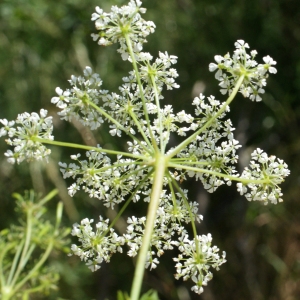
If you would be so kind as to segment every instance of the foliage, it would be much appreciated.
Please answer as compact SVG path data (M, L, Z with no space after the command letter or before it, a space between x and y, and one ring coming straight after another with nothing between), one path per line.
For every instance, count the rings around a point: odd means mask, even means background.
M48 295L53 289L57 289L57 284L59 277L57 270L48 267L44 264L53 250L68 252L66 236L69 234L69 229L61 228L60 226L62 214L62 203L58 203L56 215L56 222L54 226L48 221L42 218L46 211L45 204L58 193L54 190L40 200L32 191L28 192L23 196L19 194L14 194L16 201L16 211L20 217L19 221L20 225L13 225L9 228L0 231L0 277L1 299L21 299L25 300L30 299L32 294L36 294Z

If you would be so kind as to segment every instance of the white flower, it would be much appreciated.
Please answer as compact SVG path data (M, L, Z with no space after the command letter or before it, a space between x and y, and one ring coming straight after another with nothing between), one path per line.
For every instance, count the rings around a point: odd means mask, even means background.
M277 72L276 68L274 67L272 67L272 65L276 65L277 64L276 61L274 61L269 55L265 57L263 57L263 59L266 64L264 67L271 73L276 74Z
M261 101L262 99L259 94L265 93L262 87L266 85L267 72L275 74L278 71L272 66L277 64L270 56L263 57L264 64L258 64L254 59L258 51L254 50L250 51L251 55L247 54L246 50L250 46L243 40L239 40L234 44L236 48L231 58L229 54L227 54L223 57L219 55L215 55L215 60L218 64L212 63L209 64L209 71L213 72L217 70L215 77L220 82L221 92L222 94L231 93L236 83L242 74L245 76L243 83L240 88L240 91L244 97L250 98L253 101Z
M169 55L166 51L165 53L159 52L159 56L152 65L149 60L143 60L144 54L141 59L139 54L137 54L137 58L141 61L140 74L142 80L151 86L153 85L153 79L160 90L165 84L168 90L172 90L174 88L179 88L179 85L175 82L174 78L178 77L178 72L173 68L169 67L177 62L177 57L173 55Z
M72 88L65 91L58 87L55 90L58 96L52 98L50 101L62 110L58 114L62 120L70 121L74 118L79 120L84 126L89 126L93 130L99 128L104 121L103 117L99 113L95 108L94 110L93 104L98 104L99 102L100 95L106 92L97 89L102 85L102 81L97 73L92 73L92 69L88 66L83 70L84 77L81 76L77 77L73 75L69 81L72 87Z
M289 175L290 172L286 163L283 162L283 160L278 159L274 156L268 157L266 153L262 150L258 148L251 155L252 160L250 161L250 165L243 172L240 177L241 182L237 184L238 192L243 195L250 201L262 201L265 205L269 202L276 204L283 201L281 197L282 193L279 184L283 182L285 177Z
M222 76L222 72L223 66L224 57L220 56L221 55L218 55L214 56L214 58L217 63L218 64L212 63L210 63L209 66L209 71L211 72L215 72L213 71L218 70L215 75L215 77L218 81Z
M59 166L64 178L68 178L71 177L76 180L68 189L69 195L74 196L76 192L82 189L91 197L96 198L103 201L105 206L114 208L114 205L118 204L124 201L127 195L131 195L133 192L137 193L136 188L140 183L147 176L148 170L135 164L132 159L124 159L120 156L112 165L110 158L105 153L101 153L101 149L99 146L99 151L90 151L86 152L87 160L79 160L79 155L72 155L71 157L75 162L68 164L59 162ZM130 150L138 154L141 149L139 149L140 145L134 145ZM143 188L147 188L151 182L149 180L144 180ZM133 199L138 200L138 195Z
M249 48L249 47L248 43L245 43L245 41L240 39L241 40L236 40L238 41L234 44L237 49L244 48Z
M34 113L27 113L19 114L16 121L8 121L4 119L0 121L4 126L0 130L0 136L8 135L10 137L6 141L8 144L14 147L13 151L9 150L5 153L10 163L20 163L24 160L30 161L46 159L51 152L51 150L45 147L40 140L53 140L52 130L53 132L52 117L47 117L47 110L41 109L40 114ZM16 125L16 128L12 127Z
M71 248L72 254L79 256L81 260L86 261L86 265L94 272L100 268L100 264L104 261L109 262L112 254L118 252L122 252L122 246L124 245L125 239L115 233L113 229L108 229L108 225L109 221L104 219L100 215L100 221L96 225L96 231L94 231L91 225L94 220L86 218L82 220L80 225L76 223L73 226L72 235L78 237L81 247L73 244Z
M8 135L9 137L13 137L15 133L16 129L13 126L15 125L15 121L9 121L5 119L0 119L0 123L1 123L5 126L0 128L0 137L3 136Z
M212 273L208 270L212 267L219 271L219 266L226 262L226 254L224 251L221 258L219 254L218 255L219 249L215 246L211 246L212 239L211 234L199 236L190 241L185 233L178 241L177 245L182 254L179 254L178 257L173 259L176 263L176 271L175 278L178 279L182 277L184 281L190 278L196 285L192 286L192 290L200 295L203 291L203 286L207 285L208 281L212 279Z
M138 54L142 49L142 45L146 42L146 38L149 34L154 32L155 26L154 22L143 20L140 14L146 13L146 9L141 7L142 2L138 0L136 1L130 0L129 4L125 5L120 8L113 6L110 13L106 13L98 7L96 7L96 13L92 13L92 19L95 23L96 29L100 31L99 34L92 34L93 40L96 41L98 40L98 44L106 46L115 43L120 42L120 47L117 51L121 53L123 59L125 60L130 58L126 44L126 39L125 35L130 38L133 45L133 51Z
M69 102L68 98L70 95L70 91L64 91L58 87L55 90L58 95L58 97L54 97L51 99L51 103L56 104L56 106L60 108L61 109L63 109L67 107L67 103Z

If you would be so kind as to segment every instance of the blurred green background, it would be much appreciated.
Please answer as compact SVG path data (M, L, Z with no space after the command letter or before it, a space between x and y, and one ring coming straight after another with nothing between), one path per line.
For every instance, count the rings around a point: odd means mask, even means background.
M208 65L216 54L232 53L236 39L243 39L259 52L258 61L268 54L276 60L278 73L270 78L262 102L254 103L239 95L232 105L230 116L236 128L236 137L244 147L239 154L241 158L239 171L247 164L252 150L258 147L285 160L290 168L291 174L282 187L284 194L284 203L274 206L263 206L259 203L250 203L236 193L236 188L223 186L214 194L207 194L199 183L187 182L183 186L190 189L189 199L199 201L200 211L204 216L204 221L199 228L200 234L211 232L216 245L227 252L227 262L209 283L201 297L192 293L189 282L176 281L173 276L175 270L172 260L172 253L167 253L156 270L146 274L144 289L157 288L161 299L180 300L200 299L207 300L295 300L300 298L300 133L300 0L145 0L143 6L147 8L146 20L153 20L157 27L155 34L149 37L145 50L155 55L160 51L166 51L179 57L177 67L180 76L177 81L182 89L165 93L165 103L171 103L177 112L183 109L191 113L191 100L201 91L208 96L212 94L223 101L213 74L208 72ZM35 0L0 0L0 118L15 119L18 113L37 111L45 107L54 118L55 128L54 134L57 140L124 147L125 140L112 139L105 128L96 132L90 132L76 123L70 124L60 121L56 116L56 109L50 102L56 87L67 88L70 75L80 75L87 64L105 80L103 87L115 91L130 68L129 63L124 63L115 51L117 47L99 47L89 36L95 29L90 17L97 5L108 11L112 5L127 4L122 0L65 0L57 1ZM97 220L99 214L106 214L100 203L79 193L71 200L65 189L72 181L65 183L60 176L57 161L69 161L69 155L77 152L73 150L53 148L49 164L33 163L14 166L8 164L3 154L8 149L2 138L0 145L0 229L4 228L15 222L14 204L10 194L32 188L43 194L55 187L60 188L60 197L65 203L65 227L86 217ZM117 288L129 291L134 265L131 258L116 254L109 265L103 265L99 271L93 274L75 257L53 254L50 264L57 266L61 274L60 289L46 299L91 300L115 299ZM55 207L54 203L49 209L49 219ZM121 223L119 230L125 230ZM110 210L107 215L114 215Z

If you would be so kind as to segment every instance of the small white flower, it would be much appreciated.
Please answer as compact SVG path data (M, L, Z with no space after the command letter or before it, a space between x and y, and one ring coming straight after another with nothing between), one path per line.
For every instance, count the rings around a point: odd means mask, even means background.
M6 141L9 145L14 147L13 151L9 150L5 153L10 163L20 163L25 160L29 161L46 159L51 152L51 150L46 148L40 141L40 139L52 141L54 138L52 134L53 128L52 121L52 117L47 117L47 110L41 109L40 111L40 115L36 113L27 113L19 114L16 121L8 121L5 119L0 120L0 122L5 126L0 129L0 137L8 134L9 138ZM16 125L16 128L12 127Z
M190 278L197 284L192 287L192 291L193 291L199 294L203 293L203 286L207 285L207 282L212 279L212 273L208 270L212 267L219 271L219 266L226 262L226 254L224 251L221 258L219 254L218 255L219 249L215 246L211 246L212 239L211 234L206 235L198 236L195 239L191 240L188 239L187 235L182 236L179 241L179 249L182 253L178 257L173 259L176 263L176 269L177 273L175 274L175 278L178 279L182 277L184 281Z
M112 254L118 252L122 252L122 247L126 241L121 237L120 237L115 233L113 229L108 230L108 220L104 220L100 215L100 221L96 225L96 231L94 231L91 225L94 220L86 218L81 221L80 225L76 223L73 226L72 235L79 237L79 242L83 245L79 246L73 244L71 248L72 254L79 256L82 260L87 261L86 264L91 270L93 272L100 268L100 264L104 261L109 262Z
M221 92L223 95L231 93L241 74L245 75L244 81L240 88L240 91L244 97L250 98L253 101L261 101L262 99L259 94L265 93L262 87L266 85L267 72L275 74L277 71L275 67L276 63L270 56L263 57L264 64L258 64L254 59L257 54L256 50L249 51L251 55L247 54L246 50L250 46L243 40L238 40L235 44L236 49L231 58L229 54L227 54L223 57L219 55L215 55L215 60L218 64L212 63L209 64L209 69L212 73L217 70L215 77L220 82Z
M274 61L269 55L263 58L264 62L268 65L265 66L270 73L276 74L277 72L276 68L272 66L277 64L276 61Z
M240 178L249 182L244 184L243 181L237 184L238 190L242 196L244 194L248 201L261 201L267 204L269 200L271 203L276 204L283 201L281 197L282 193L279 184L283 182L285 177L289 175L290 172L286 163L279 159L274 156L268 157L266 153L262 150L258 148L251 155L252 161L251 159L250 164L242 173Z

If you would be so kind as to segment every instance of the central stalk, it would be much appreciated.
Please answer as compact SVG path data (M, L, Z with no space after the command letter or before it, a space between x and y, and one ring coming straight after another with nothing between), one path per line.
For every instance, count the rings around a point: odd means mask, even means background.
M148 208L146 223L145 227L145 231L142 242L142 245L139 252L138 258L131 290L130 300L138 300L139 298L142 283L144 274L145 266L150 244L155 221L156 217L156 213L159 205L165 173L168 164L168 160L165 156L158 152L157 151L155 161L155 169L153 177L153 181L152 190L150 201Z

